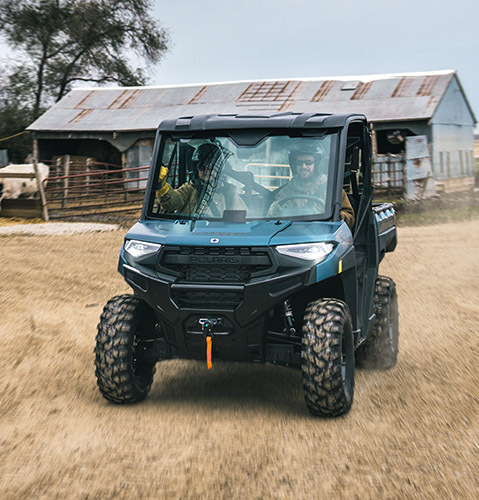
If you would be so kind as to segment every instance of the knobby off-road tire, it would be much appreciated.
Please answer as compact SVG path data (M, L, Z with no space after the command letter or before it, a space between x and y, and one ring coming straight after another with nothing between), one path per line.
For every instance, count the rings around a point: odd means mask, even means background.
M394 281L387 277L379 276L376 281L375 287L374 306L374 311L376 315L375 321L371 331L364 344L358 348L356 355L356 359L358 367L370 369L389 369L395 366L397 360L398 350L398 338L399 334L398 321L398 302L396 288Z
M304 396L308 408L312 414L322 417L333 417L347 413L350 409L353 401L354 387L354 349L351 317L347 304L337 299L322 299L309 303L306 308L303 323L302 356L302 372Z
M97 383L101 393L106 399L115 403L126 404L138 402L146 397L151 387L155 370L154 364L148 363L142 358L142 353L138 346L139 340L148 333L147 329L152 327L151 315L145 302L132 295L115 296L107 302L101 315L96 338L95 360Z

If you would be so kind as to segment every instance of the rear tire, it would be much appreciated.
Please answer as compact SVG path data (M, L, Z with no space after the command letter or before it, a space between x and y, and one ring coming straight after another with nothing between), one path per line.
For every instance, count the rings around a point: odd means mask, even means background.
M337 299L322 299L309 303L306 308L303 322L302 357L302 370L304 395L306 404L310 412L314 415L322 417L334 417L347 413L350 409L353 401L354 389L354 354L352 324L350 313L347 304Z
M379 276L376 281L375 288L374 305L374 309L376 316L374 324L364 344L359 347L356 354L356 359L359 367L370 369L389 369L395 366L397 361L399 328L398 327L398 302L396 288L394 281L387 277Z
M155 325L151 320L151 312L146 303L132 295L115 296L106 304L100 318L96 339L95 360L97 383L101 393L108 400L115 403L126 404L139 402L146 397L151 387L155 370L154 364L146 362L138 345L139 341L147 335Z

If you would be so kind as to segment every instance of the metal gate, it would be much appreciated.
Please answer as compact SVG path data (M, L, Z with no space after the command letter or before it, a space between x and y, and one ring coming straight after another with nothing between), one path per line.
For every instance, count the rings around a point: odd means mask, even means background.
M52 165L50 175L44 182L44 187L47 203L50 218L62 218L76 216L86 216L138 212L141 208L144 197L149 166L123 169L113 165L94 162L90 161L73 169L68 167L63 169L63 173Z
M372 181L376 197L382 197L386 195L390 199L397 198L404 195L406 187L406 177L405 170L406 164L403 155L396 155L392 154L382 155L376 154L372 163Z

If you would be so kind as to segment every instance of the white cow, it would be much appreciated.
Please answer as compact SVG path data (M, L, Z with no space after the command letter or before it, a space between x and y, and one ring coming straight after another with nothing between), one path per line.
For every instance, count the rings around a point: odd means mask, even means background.
M35 177L29 178L0 178L0 204L3 198L9 199L26 198L33 198L38 192L37 182ZM3 168L0 168L0 173L34 173L34 167L32 163L27 164L11 164ZM49 166L42 163L38 163L38 168L40 180L42 182L49 176Z

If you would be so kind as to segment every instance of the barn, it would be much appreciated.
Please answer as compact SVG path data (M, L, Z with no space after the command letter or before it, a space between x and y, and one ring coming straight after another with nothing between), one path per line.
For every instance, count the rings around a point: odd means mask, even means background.
M39 161L61 163L59 158L95 161L128 172L127 179L136 179L143 175L138 168L149 164L157 125L164 119L210 113L278 113L292 111L319 113L342 112L358 112L367 115L373 131L373 150L375 154L375 180L377 188L413 197L421 197L436 190L453 191L470 188L474 181L474 127L477 122L455 70L413 73L231 82L153 87L109 88L76 88L27 128L33 133L36 154Z

